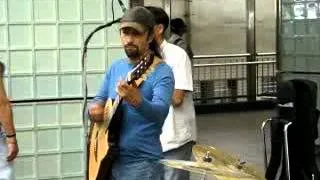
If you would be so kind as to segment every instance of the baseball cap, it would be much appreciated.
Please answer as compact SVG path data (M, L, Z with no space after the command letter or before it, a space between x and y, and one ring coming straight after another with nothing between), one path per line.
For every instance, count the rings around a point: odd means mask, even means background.
M135 6L127 11L123 16L120 21L120 29L127 27L129 27L133 28L138 31L138 32L143 33L147 30L145 29L151 29L156 23L155 24L155 19L153 15L149 10L144 7L140 6Z

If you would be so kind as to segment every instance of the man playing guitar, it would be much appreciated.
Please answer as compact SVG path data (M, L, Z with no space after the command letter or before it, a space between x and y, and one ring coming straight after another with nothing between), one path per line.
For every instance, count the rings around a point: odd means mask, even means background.
M111 171L109 179L120 180L143 180L147 179L160 180L163 172L162 167L157 161L162 158L162 150L160 140L161 129L168 112L170 106L174 88L174 79L172 71L170 67L160 59L159 47L154 40L153 30L155 23L153 15L145 7L134 7L126 12L120 22L120 39L128 58L114 61L109 69L105 74L101 87L88 109L88 113L91 121L95 123L104 121L110 113L105 106L107 99L114 99L118 96L124 100L118 107L122 109L121 118L113 120L111 123L118 122L120 123L119 129L116 133L118 137L115 150L116 155L112 164ZM144 59L152 60L151 68L143 74L143 82L129 84L122 79ZM99 174L107 169L100 165ZM134 72L139 74L139 70L135 70Z

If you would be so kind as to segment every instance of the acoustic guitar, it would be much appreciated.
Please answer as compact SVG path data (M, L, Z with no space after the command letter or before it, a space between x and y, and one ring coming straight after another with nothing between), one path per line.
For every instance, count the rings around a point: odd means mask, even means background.
M121 101L122 103L122 99L119 95L114 99L108 99L105 105L104 112L104 121L100 122L92 122L90 126L88 139L87 166L87 174L88 180L105 180L110 179L111 171L111 167L113 162L117 156L118 151L119 131L120 133L122 114L122 110L120 107ZM126 82L131 85L138 87L143 81L146 77L148 73L150 73L154 66L160 62L159 58L154 58L154 53L148 53L129 73L128 71Z

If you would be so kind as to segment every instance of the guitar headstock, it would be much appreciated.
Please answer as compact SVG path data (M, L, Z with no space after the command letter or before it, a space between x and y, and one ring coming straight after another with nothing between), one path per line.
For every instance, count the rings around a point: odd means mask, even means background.
M129 84L134 81L140 78L146 71L150 66L152 63L154 58L154 54L152 53L148 53L134 68L134 69L129 72L127 77L127 81Z

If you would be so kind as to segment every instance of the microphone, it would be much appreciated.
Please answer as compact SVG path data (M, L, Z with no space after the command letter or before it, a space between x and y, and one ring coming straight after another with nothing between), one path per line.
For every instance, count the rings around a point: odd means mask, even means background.
M118 2L121 8L123 13L125 13L127 9L124 5L122 1L120 0L118 0Z

